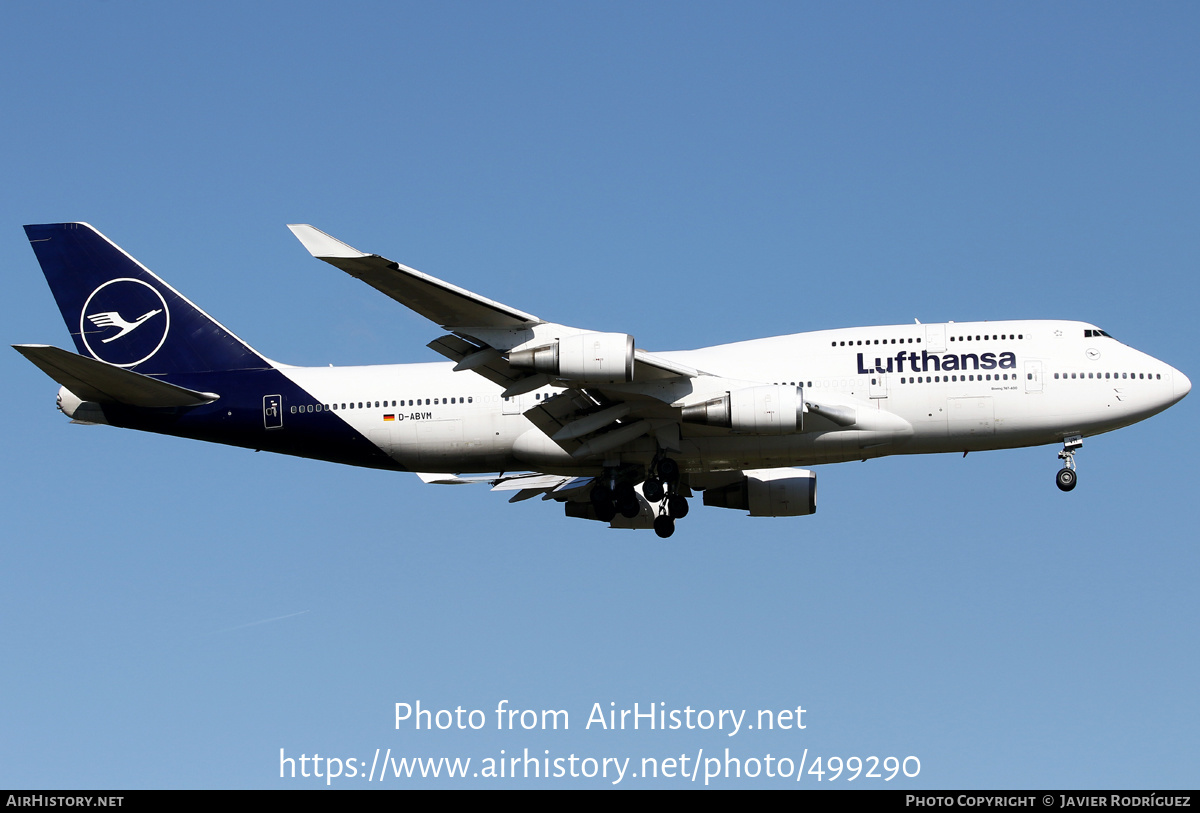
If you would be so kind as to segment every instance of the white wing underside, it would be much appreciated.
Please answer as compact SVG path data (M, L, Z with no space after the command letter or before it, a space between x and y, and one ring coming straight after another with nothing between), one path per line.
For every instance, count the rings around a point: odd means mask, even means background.
M418 472L417 476L426 484L465 485L486 483L492 486L492 492L518 492L510 498L508 502L518 502L540 495L548 499L569 500L572 491L590 486L594 478L565 476L537 473L524 473L513 475L487 475L466 477L437 473Z

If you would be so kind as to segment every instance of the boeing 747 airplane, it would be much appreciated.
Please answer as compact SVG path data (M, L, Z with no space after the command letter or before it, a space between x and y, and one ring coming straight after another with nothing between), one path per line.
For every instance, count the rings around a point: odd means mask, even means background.
M415 473L428 484L486 483L517 501L537 496L565 504L565 515L670 536L698 491L705 505L744 510L751 516L801 516L816 510L816 474L799 467L901 454L950 453L1061 443L1057 486L1067 492L1076 486L1075 454L1085 438L1148 419L1190 392L1190 379L1167 364L1125 345L1092 324L1070 321L1015 321L902 325L817 331L678 352L646 352L626 333L596 332L549 322L378 256L361 252L306 224L289 227L308 251L427 318L446 332L427 345L450 362L350 367L294 367L265 358L88 224L68 223L24 227L75 343L76 353L43 344L14 347L59 384L58 407L76 423L105 424L341 463Z

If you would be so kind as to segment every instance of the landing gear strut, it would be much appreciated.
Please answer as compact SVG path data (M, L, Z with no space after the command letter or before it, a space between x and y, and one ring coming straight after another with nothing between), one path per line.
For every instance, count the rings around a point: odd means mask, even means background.
M688 512L687 499L677 493L680 475L678 463L670 458L664 456L655 458L650 467L652 475L645 480L642 487L643 495L652 503L661 503L660 512L654 521L654 530L660 538L669 538L675 531L675 520L685 517Z
M657 461L655 468L659 477L668 483L674 483L678 482L679 476L679 468L678 463L668 457L663 457Z
M652 503L661 502L665 495L665 487L663 481L655 477L649 477L642 483L642 492L646 499Z
M1059 470L1056 476L1056 485L1062 492L1068 492L1074 489L1077 484L1077 474L1074 459L1074 454L1082 445L1082 436L1074 435L1064 439L1064 446L1057 456L1064 461L1063 468Z

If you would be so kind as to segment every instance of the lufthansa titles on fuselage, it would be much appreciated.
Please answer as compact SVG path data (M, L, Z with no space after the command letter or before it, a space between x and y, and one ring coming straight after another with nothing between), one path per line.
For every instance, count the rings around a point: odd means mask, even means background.
M1017 365L1015 353L1006 351L998 354L993 352L960 354L901 351L894 356L874 358L874 367L868 367L861 351L857 355L857 370L859 374L906 372L905 363L909 365L907 372L919 373L926 372L967 370L1016 369Z

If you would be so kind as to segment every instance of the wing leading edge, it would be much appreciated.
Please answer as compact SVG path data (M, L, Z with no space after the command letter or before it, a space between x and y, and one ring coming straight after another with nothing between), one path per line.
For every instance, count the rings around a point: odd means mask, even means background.
M478 344L444 342L450 346L433 348L459 363L459 369L478 369L494 365L501 354L523 347L531 347L553 336L555 340L590 332L545 321L536 316L487 298L378 255L362 252L308 224L289 224L289 228L310 254L363 281L419 314L459 336L469 338ZM633 351L634 380L645 381L698 376L699 371L637 349ZM527 377L527 372L511 375L511 380Z
M368 284L421 315L447 329L464 326L499 329L523 329L544 323L538 317L504 305L377 255L364 253L307 224L289 224L288 228L314 257L325 261Z

